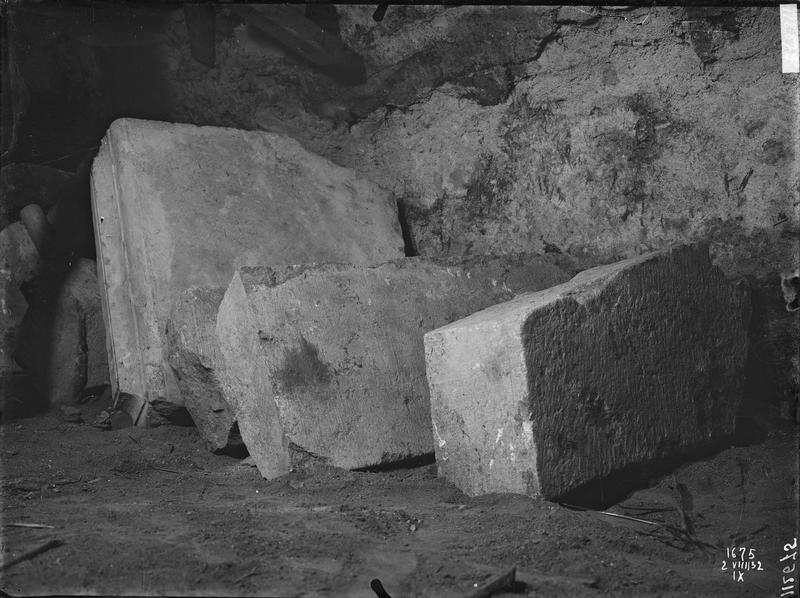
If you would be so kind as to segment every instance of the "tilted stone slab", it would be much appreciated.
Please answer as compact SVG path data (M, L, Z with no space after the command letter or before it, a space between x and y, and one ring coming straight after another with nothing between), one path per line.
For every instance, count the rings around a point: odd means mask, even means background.
M334 261L376 263L403 256L403 243L394 202L387 192L352 172L304 150L295 140L271 133L125 119L112 122L92 169L92 204L113 390L138 398L127 402L135 420L141 422L146 398L180 401L179 390L164 363L165 322L176 294L192 286L227 286L236 266Z
M42 404L53 406L77 403L88 384L105 384L102 374L104 368L105 342L103 329L98 317L101 310L100 295L95 261L79 257L65 274L54 294L45 301L40 300L32 303L24 318L16 347L15 357L19 364L30 374L32 383Z
M536 293L526 294L425 334L425 354L439 473L469 495L508 492L553 498L626 466L676 454L717 437L731 434L742 391L744 365L748 346L749 301L745 287L730 284L711 262L705 247L683 246L588 270L564 284Z
M434 452L423 352L423 333L525 291L545 288L569 279L570 274L539 255L505 258L450 259L436 262L418 258L399 259L376 267L336 264L298 266L291 268L241 268L235 274L218 312L217 334L225 364L223 378L233 397L240 432L262 475L269 478L286 473L295 461L311 454L335 466L347 468L368 467Z
M177 381L185 407L190 414L199 432L213 452L232 452L241 450L242 442L233 410L226 397L226 391L220 381L218 372L223 365L216 335L217 312L225 292L224 288L201 288L195 287L182 292L175 301L168 321L167 332L168 360Z

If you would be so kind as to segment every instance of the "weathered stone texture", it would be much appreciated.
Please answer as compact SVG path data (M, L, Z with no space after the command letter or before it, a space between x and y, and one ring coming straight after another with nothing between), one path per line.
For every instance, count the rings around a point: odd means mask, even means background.
M372 466L433 452L422 337L425 332L513 296L517 293L549 287L568 279L570 274L553 264L553 260L535 256L428 261L420 258L398 260L374 267L338 264L306 265L287 268L240 268L234 276L218 313L217 332L225 365L223 377L232 394L242 437L263 476L271 478L288 471L294 449L317 456L335 466L350 468Z
M0 281L4 281L3 284L13 284L18 287L22 284L34 278L41 268L41 260L40 255L24 224L20 222L15 222L0 230Z
M98 281L94 276L93 281L95 292L90 308L85 313L85 344L87 356L86 361L86 375L85 388L92 388L109 384L110 382L105 326L102 313L99 294L100 290Z
M216 326L217 312L225 292L225 288L199 288L195 287L182 292L175 301L168 322L167 333L168 361L177 379L182 401L202 436L212 451L232 450L241 447L242 442L239 434L233 409L229 406L225 389L220 383L218 371L223 366L216 336Z
M623 467L677 454L732 432L741 397L748 344L749 298L744 286L730 284L719 269L711 265L706 247L683 246L584 271L568 282L544 291L519 296L425 335L426 362L439 473L470 495L502 491L555 497Z
M100 291L93 261L82 258L77 260L68 272L58 288L57 295L47 302L32 304L23 321L15 355L17 360L33 378L33 384L44 403L50 406L77 402L86 386L98 386L108 383L108 370L105 358L105 336L100 314Z
M46 216L42 208L37 204L29 204L20 211L20 218L36 248L40 254L46 254L46 242L49 232L49 224Z
M403 244L394 202L388 193L350 171L304 150L296 141L276 134L125 119L112 122L92 170L92 203L105 316L110 342L112 381L115 390L139 397L139 406L148 398L177 398L179 391L164 365L164 327L173 300L179 292L192 286L220 286L228 283L235 267L256 264L280 264L319 261L378 262L403 256Z

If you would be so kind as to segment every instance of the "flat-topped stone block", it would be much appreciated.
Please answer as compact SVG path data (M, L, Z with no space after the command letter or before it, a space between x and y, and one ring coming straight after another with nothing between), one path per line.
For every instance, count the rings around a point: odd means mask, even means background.
M497 305L425 334L425 355L439 473L471 496L501 491L553 498L624 467L680 453L714 439L732 434L743 385L743 372L748 344L749 303L745 287L731 284L710 261L705 246L681 246L581 272L569 282Z
M242 437L263 476L271 478L287 472L295 460L312 455L332 465L347 468L367 467L432 453L433 445L424 362L423 333L488 306L512 298L516 293L544 288L563 282L572 275L539 255L510 257L438 260L407 258L372 267L340 264L306 265L289 268L240 268L234 276L218 311L217 334L225 364L223 375L226 388L231 392Z
M111 124L92 169L92 204L113 390L136 398L127 402L135 421L141 421L147 398L179 401L179 391L165 364L164 338L166 317L177 294L191 286L227 286L237 266L334 261L376 263L403 256L403 243L394 201L388 193L349 170L303 149L294 139L270 133L127 119L120 119Z

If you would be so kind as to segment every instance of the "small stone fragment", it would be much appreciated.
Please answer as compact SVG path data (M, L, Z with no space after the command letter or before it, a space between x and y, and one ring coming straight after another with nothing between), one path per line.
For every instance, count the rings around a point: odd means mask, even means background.
M224 295L224 288L199 288L195 287L182 292L174 302L167 326L167 351L169 364L181 394L181 400L211 451L232 451L243 450L242 441L234 412L228 401L227 390L221 383L218 371L223 365L216 335L217 311Z

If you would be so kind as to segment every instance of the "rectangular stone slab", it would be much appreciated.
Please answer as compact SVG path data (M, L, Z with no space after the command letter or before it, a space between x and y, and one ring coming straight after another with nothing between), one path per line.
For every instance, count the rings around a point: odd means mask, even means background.
M233 397L240 432L262 475L269 479L287 472L295 461L313 455L329 464L345 468L368 467L434 452L424 365L423 333L525 291L545 288L569 279L570 274L539 255L499 258L455 259L432 261L417 257L398 260L374 267L338 264L308 265L286 268L239 268L227 290L218 314L217 333L225 365L223 378Z
M471 496L501 491L554 498L623 467L673 455L733 432L735 416L742 392L743 371L748 345L749 304L745 287L730 284L710 261L705 246L681 246L581 272L569 282L540 292L526 294L425 334L425 355L439 473Z
M131 402L134 420L141 422L146 397L180 402L178 389L164 365L164 323L176 294L192 286L227 286L236 267L260 264L290 264L317 261L376 263L403 256L403 243L393 199L383 189L351 172L303 149L296 141L277 134L120 118L110 126L92 170L92 205L112 382L115 393L124 392L137 398Z

